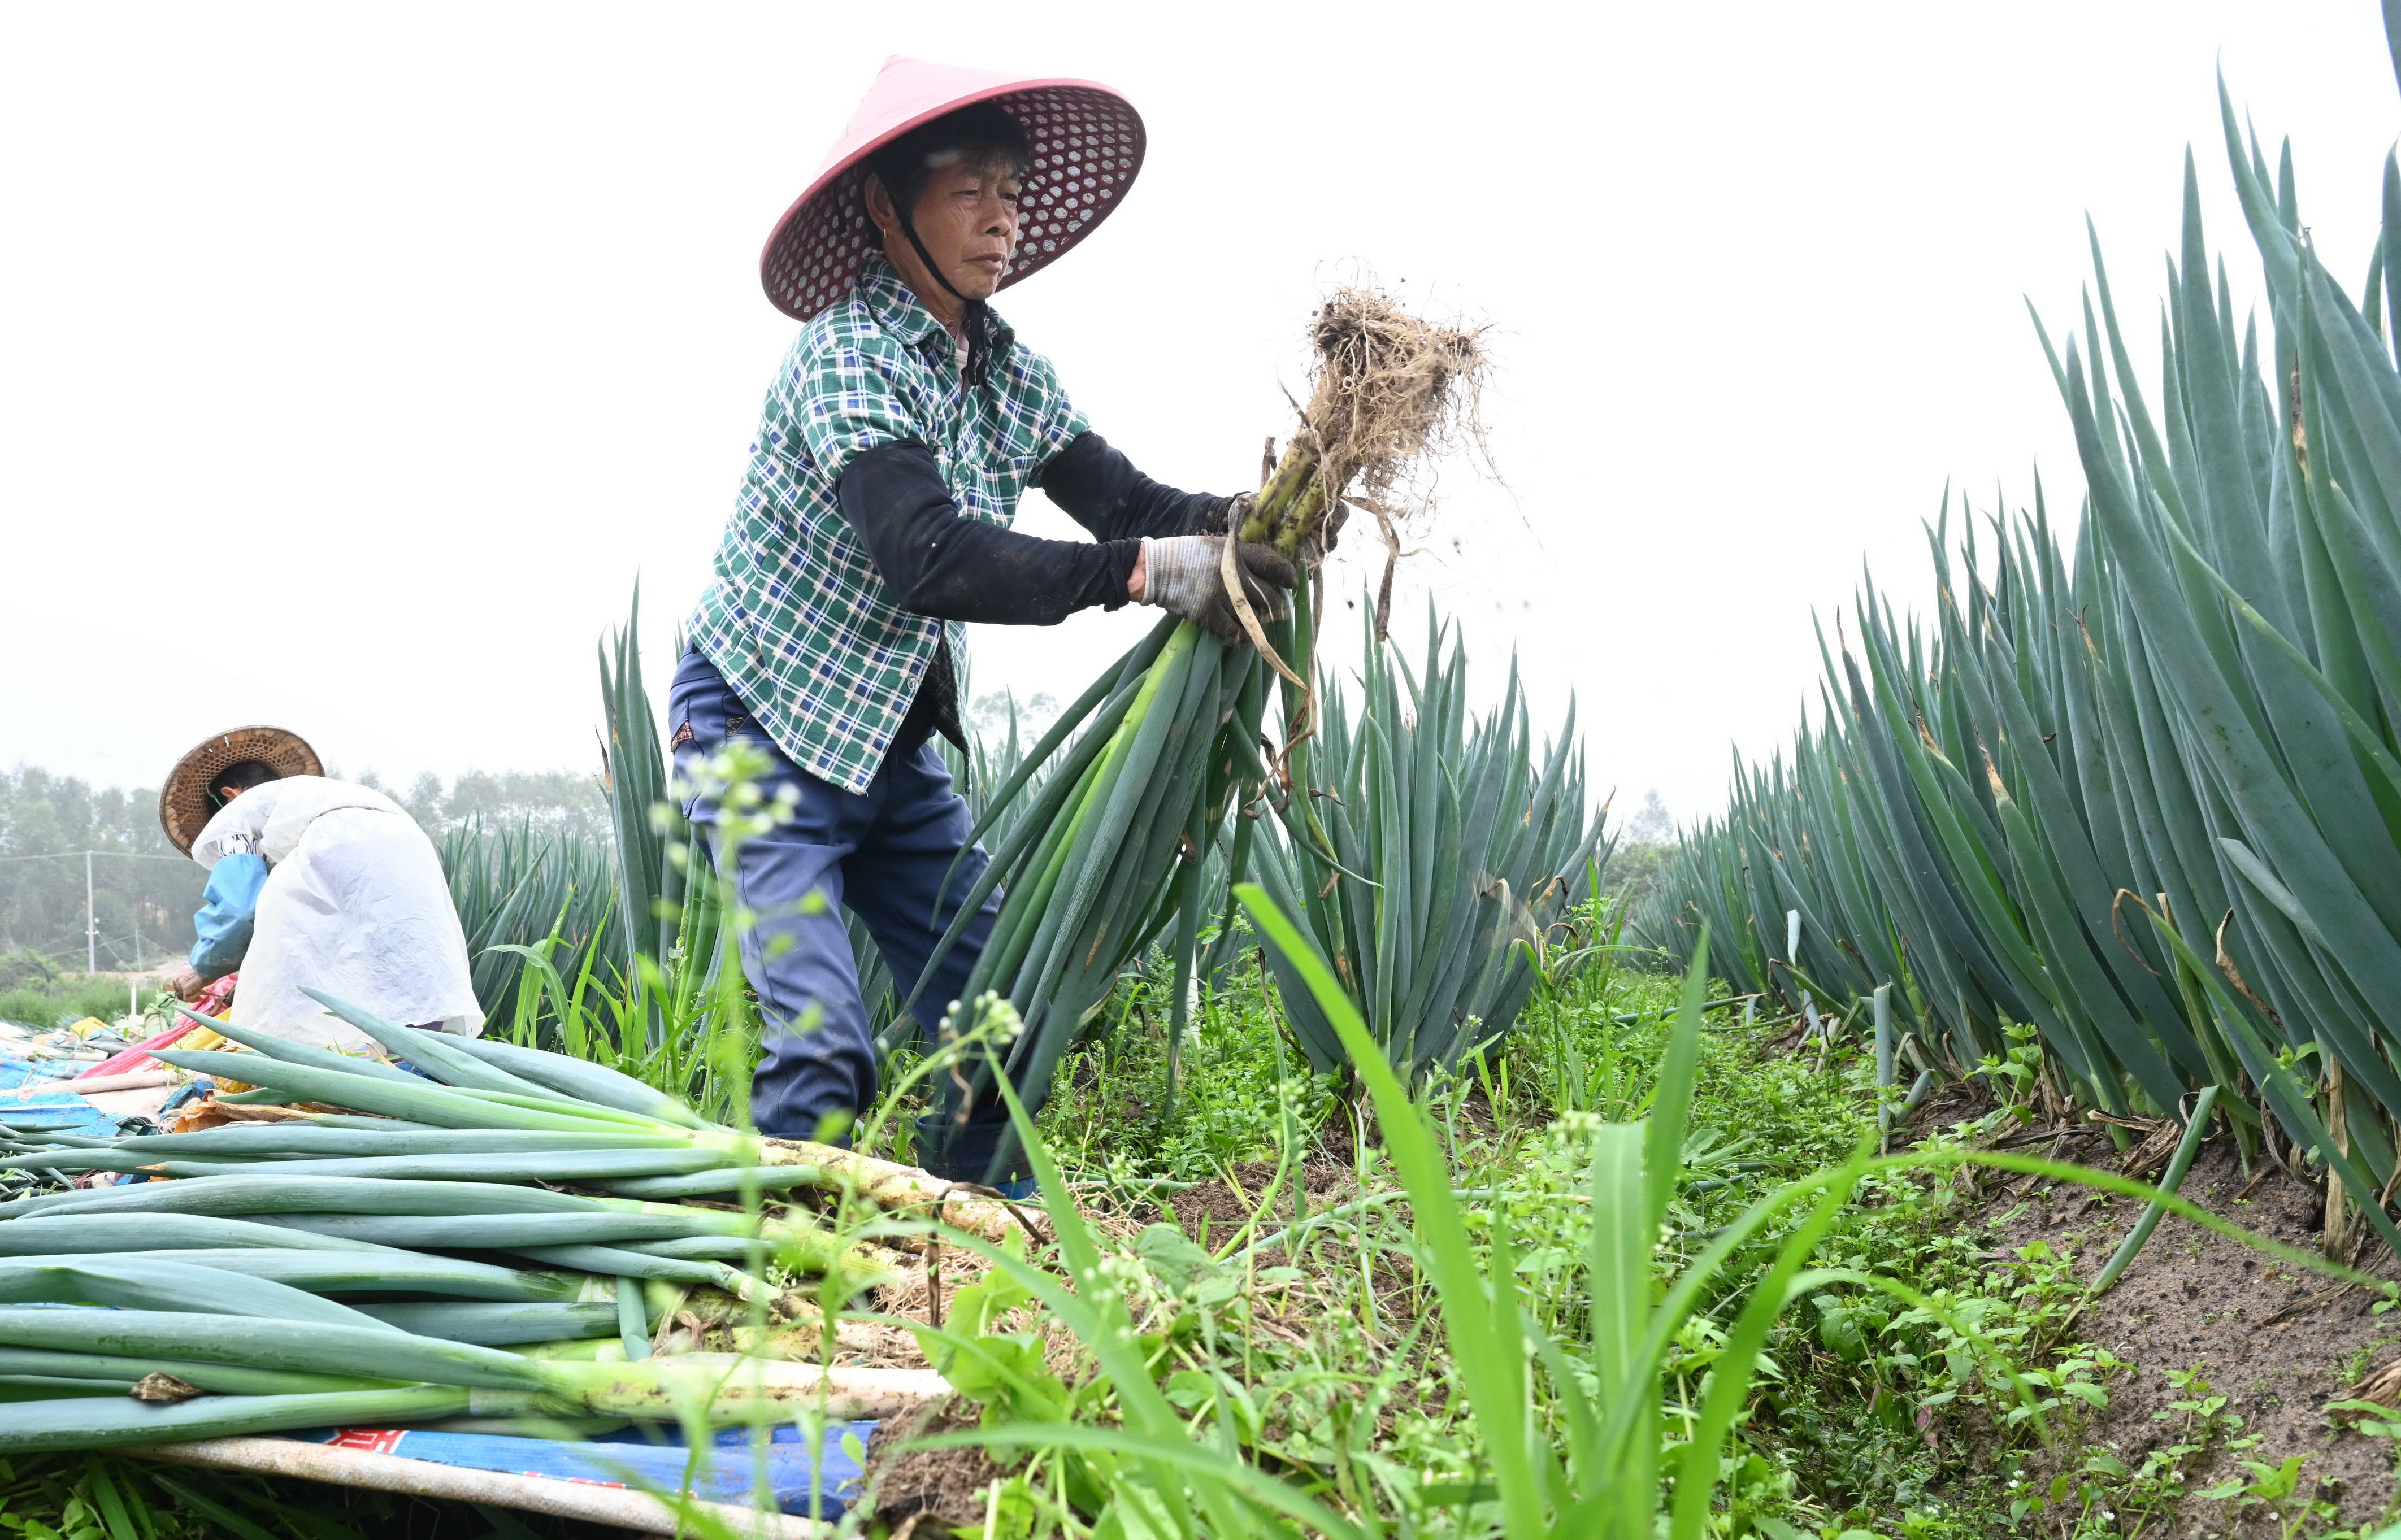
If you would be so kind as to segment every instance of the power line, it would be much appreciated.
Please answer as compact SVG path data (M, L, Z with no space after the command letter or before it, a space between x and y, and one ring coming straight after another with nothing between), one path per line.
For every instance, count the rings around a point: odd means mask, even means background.
M86 918L83 931L87 973L97 972L98 953L103 942L97 915L97 889L93 864L95 857L105 856L139 859L183 861L182 857L128 851L101 851L89 849L78 852L47 852L0 856L0 862L14 862L81 858L86 867ZM112 937L107 945L115 962L130 955L139 963L139 899L136 900L130 953L120 951Z
M120 941L129 943L138 938L130 935L114 936L103 934L97 938L100 947L110 951L114 961L128 961L138 969L142 955L128 946L119 946ZM28 944L21 947L21 950L55 962L73 962L75 947L71 945L44 947ZM80 942L86 939L81 931L63 940L70 942ZM162 955L172 957L177 954L172 947L162 948Z

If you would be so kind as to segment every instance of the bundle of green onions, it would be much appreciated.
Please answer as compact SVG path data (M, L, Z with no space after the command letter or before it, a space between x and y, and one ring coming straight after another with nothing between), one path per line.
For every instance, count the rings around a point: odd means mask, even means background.
M1193 622L1165 620L1074 702L988 801L976 838L1008 815L1008 832L916 987L920 990L984 897L1005 883L1005 901L963 999L993 991L1008 997L1028 1029L1012 1049L1008 1069L1029 1101L1038 1101L1068 1040L1125 964L1175 920L1177 1042L1198 932L1199 873L1238 807L1255 818L1261 793L1281 802L1308 781L1291 756L1310 732L1316 596L1306 582L1283 620L1245 617L1253 646L1228 646ZM1384 503L1420 458L1473 429L1473 405L1484 361L1477 334L1413 318L1379 291L1346 288L1324 305L1311 329L1317 376L1302 422L1231 538L1267 543L1312 570L1348 500L1370 511L1398 552ZM1283 676L1284 751L1272 765L1260 752L1270 671ZM1238 819L1228 850L1238 879L1249 850L1252 823ZM1014 806L1046 767L1030 806ZM969 1094L989 1096L989 1064Z
M844 1296L888 1273L898 1258L882 1244L845 1241L798 1204L705 1206L675 1199L813 1188L896 1217L932 1216L991 1233L1017 1221L1008 1207L909 1169L826 1147L758 1138L709 1124L651 1087L596 1065L525 1049L401 1028L328 996L315 998L432 1077L209 1022L252 1053L160 1051L171 1063L258 1086L229 1099L339 1108L187 1133L106 1139L8 1128L0 1167L50 1172L130 1171L162 1179L53 1192L0 1204L0 1452L158 1441L346 1423L570 1416L745 1421L804 1404L831 1416L883 1416L942 1393L927 1370L842 1369L709 1355L648 1357L655 1327L694 1289L765 1305L778 1292L752 1270L761 1259L830 1279ZM889 1224L885 1240L912 1245L910 1226Z

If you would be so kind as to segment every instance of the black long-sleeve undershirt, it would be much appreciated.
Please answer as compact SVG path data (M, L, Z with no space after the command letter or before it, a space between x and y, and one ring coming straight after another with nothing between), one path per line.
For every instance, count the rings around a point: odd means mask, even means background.
M861 537L887 589L904 608L938 619L1001 624L1054 624L1077 609L1122 606L1141 539L1197 532L1220 520L1225 498L1179 491L1147 478L1098 434L1087 431L1045 467L1036 484L1096 538L1094 543L1041 538L967 517L957 507L932 451L914 439L882 443L855 457L836 483L837 501L847 523ZM893 752L911 753L936 728L958 742L954 675L945 647L935 661L894 742Z
M1187 493L1149 479L1097 432L1086 431L1043 469L1036 483L1051 499L1102 541L1141 538L1166 538L1206 531L1222 531L1227 498L1205 493Z
M1036 484L1095 538L1095 543L1042 538L967 517L958 510L932 451L913 439L882 443L853 459L837 483L837 498L845 519L865 543L886 587L904 608L935 618L984 623L1053 624L1080 608L1122 606L1140 540L1204 530L1225 503L1221 497L1176 490L1149 479L1098 434L1087 431L1045 467Z

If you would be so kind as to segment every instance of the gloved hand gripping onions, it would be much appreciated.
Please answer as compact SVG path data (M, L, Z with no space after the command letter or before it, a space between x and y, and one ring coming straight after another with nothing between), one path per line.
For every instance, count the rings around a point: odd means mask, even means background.
M1224 596L1245 639L1228 642L1196 621L1166 619L1073 702L992 797L973 835L980 839L1007 806L1031 796L915 986L920 992L977 908L998 885L1006 894L965 996L1005 995L1025 1024L1004 1066L1026 1104L1038 1105L1062 1052L1123 966L1173 922L1177 974L1169 1066L1181 1035L1196 943L1198 878L1209 851L1222 839L1240 876L1262 798L1286 808L1306 784L1319 583L1297 584L1287 613L1254 604L1256 546L1298 565L1312 577L1351 504L1369 511L1396 558L1395 507L1420 464L1441 451L1480 441L1476 406L1486 361L1479 331L1434 325L1404 311L1379 291L1348 287L1324 303L1311 327L1316 378L1301 424L1255 496L1237 504L1238 522L1220 543ZM976 1099L997 1096L990 1059L954 1083L945 1111L962 1127ZM1283 746L1270 761L1261 731L1272 674L1282 677ZM1391 593L1388 564L1379 613Z

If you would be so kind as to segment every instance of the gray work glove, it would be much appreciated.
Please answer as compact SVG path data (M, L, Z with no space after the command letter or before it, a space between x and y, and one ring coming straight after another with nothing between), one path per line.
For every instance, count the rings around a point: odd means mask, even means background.
M1229 644L1241 640L1245 634L1226 590L1221 566L1224 538L1213 535L1192 535L1144 540L1145 593L1141 601L1202 625ZM1292 564L1269 545L1242 542L1236 546L1236 565L1248 601L1260 622L1279 619L1285 613L1283 591L1292 589L1298 578Z

